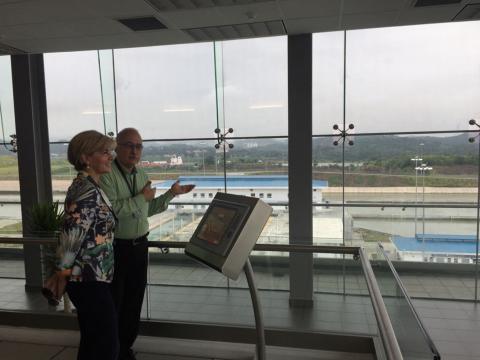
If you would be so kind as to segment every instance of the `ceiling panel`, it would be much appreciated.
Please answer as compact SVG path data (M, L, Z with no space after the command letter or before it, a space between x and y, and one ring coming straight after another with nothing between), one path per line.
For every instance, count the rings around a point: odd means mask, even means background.
M344 0L343 12L345 14L364 13L367 8L369 13L378 12L387 12L396 11L400 10L409 4L413 0L364 0L360 1L356 0Z
M0 0L0 5L11 3L23 2L30 1L28 0Z
M156 12L149 4L142 0L63 0L64 2L73 3L82 8L92 16L97 17L104 17L115 18L127 16L136 17L155 14Z
M93 36L87 37L60 38L48 43L48 52L75 51L81 49L100 49L123 48L129 47L152 46L158 44L158 34L151 33L149 34L139 34L135 33L116 35ZM192 40L185 33L174 30L162 30L162 44L172 44L179 43L178 39L184 39L179 42L188 42ZM34 53L44 52L45 44L35 39L20 39L17 43L21 49L25 49L29 52Z
M69 1L55 0L37 0L27 2L3 4L0 5L0 24L3 26L23 24L29 23L34 24L39 24L59 21L60 20L67 21L65 20L87 19L91 17L89 13L80 7L77 6Z
M259 23L271 21L283 21L288 34L293 34L402 25L448 22L468 3L479 3L480 0L463 0L461 4L413 8L414 0L234 0L182 0L185 7L199 6L204 8L188 10L159 11L144 0L0 0L0 42L19 49L34 51L88 50L102 48L115 48L154 45L203 41L208 37L204 30L192 30L190 35L182 29L222 27L208 31L220 31L224 37L230 38L238 32L237 25ZM134 32L122 26L114 20L121 18L133 18L153 15L167 26L169 30ZM257 37L266 34L268 30L256 24ZM158 0L174 4L181 0ZM246 35L239 33L239 38Z
M281 19L281 14L275 2L267 2L243 6L219 7L212 9L203 9L175 11L160 13L161 18L167 20L178 28L193 28L234 24L250 22L260 22Z
M3 39L9 41L21 39L64 38L86 36L106 35L128 33L129 30L116 21L108 19L97 19L93 20L79 21L74 23L68 22L61 22L45 24L39 24L35 26L35 32L32 32L32 27L28 24L6 27L0 27L0 32L3 36Z
M188 28L205 27L213 25L223 25L232 24L227 19L223 18L219 12L218 7L214 9L202 9L187 11L179 11L164 13L160 13L158 16L161 21L174 27L179 28Z
M288 34L299 34L312 32L313 33L317 32L332 31L338 29L339 17L337 16L333 16L329 17L316 17L312 18L292 19L285 20L285 25L287 29Z
M379 27L394 26L397 20L398 12L382 12L379 17L379 13L359 14L343 14L342 20L341 27L345 29L355 29L374 28Z
M340 14L340 1L334 0L279 0L278 3L281 10L286 19L305 18L337 16Z
M275 0L143 0L150 4L160 12L172 11L185 10L189 10L203 8L209 8L227 6L232 6L250 4L266 2L275 2Z
M414 8L410 8L402 13L398 20L398 25L422 24L429 23L444 22L452 20L461 8L457 5L450 5L448 6L426 7Z

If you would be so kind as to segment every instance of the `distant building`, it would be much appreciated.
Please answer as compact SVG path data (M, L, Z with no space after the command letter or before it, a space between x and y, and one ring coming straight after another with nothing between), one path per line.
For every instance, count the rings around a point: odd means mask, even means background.
M140 167L164 167L168 166L168 165L167 161L141 161L139 164Z
M164 167L168 166L168 165L167 161L153 161L152 163L151 161L151 166Z
M288 176L228 176L226 182L227 188L230 193L260 198L273 206L278 203L281 206L288 202ZM193 208L206 208L208 203L212 200L216 193L224 191L224 176L183 176L179 178L181 183L186 184L195 184L196 186L192 192L172 201L172 205L176 202L185 202L192 203ZM322 202L322 190L328 186L328 182L321 180L312 180L312 192L313 202ZM163 191L169 189L174 180L168 180L154 184L157 189ZM203 203L198 205L194 203Z
M288 208L288 176L227 176L227 188L229 193L260 198L275 209L273 220L264 230L262 234L262 243L283 244L288 243L288 216L286 212ZM190 193L174 199L170 206L174 208L197 209L202 213L206 209L216 193L224 191L224 176L184 176L179 178L181 184L196 184L195 189ZM339 245L343 243L342 237L343 225L342 218L330 216L329 210L325 210L314 206L314 211L323 211L322 216L313 216L313 245ZM328 187L328 181L314 180L312 184L312 194L313 202L322 202L322 190ZM154 184L161 194L172 186L173 180L168 180ZM337 258L342 256L333 254L315 254L315 257ZM276 256L287 256L289 253L275 253ZM269 252L255 252L260 255L267 255ZM190 203L187 205L177 203Z
M449 263L454 263L473 264L476 254L476 242L477 240L475 235L460 235L418 234L414 237L393 236L392 240L397 250L399 260L406 261L422 262Z
M171 166L182 165L183 163L182 157L180 156L173 155L170 159L170 164Z

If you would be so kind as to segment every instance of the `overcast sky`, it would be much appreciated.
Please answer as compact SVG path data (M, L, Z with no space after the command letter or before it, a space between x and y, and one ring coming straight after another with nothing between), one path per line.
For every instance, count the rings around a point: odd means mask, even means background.
M480 22L471 22L348 31L346 37L346 122L355 124L356 132L376 132L468 129L468 120L475 117L480 120ZM134 126L140 129L144 138L181 138L214 136L213 130L217 126L214 51L212 43L115 50L117 104L119 127ZM287 37L276 37L223 42L221 57L216 60L222 66L223 86L217 90L225 95L219 106L227 127L233 127L236 136L287 135ZM50 135L52 140L65 139L82 130L92 128L104 131L97 56L95 52L45 54L46 80ZM313 133L332 133L332 125L343 121L343 72L344 32L319 33L313 35ZM6 78L1 78L0 97L7 133L12 127L10 94L3 85ZM4 57L0 61L0 70L3 77L9 61ZM114 126L112 119L107 121L107 130ZM109 113L111 100L107 99L106 106Z

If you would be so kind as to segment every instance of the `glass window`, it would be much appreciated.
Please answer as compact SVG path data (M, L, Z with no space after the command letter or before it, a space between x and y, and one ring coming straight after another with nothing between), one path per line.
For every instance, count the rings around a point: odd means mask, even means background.
M327 32L323 33L313 34L312 39L312 130L313 134L332 134L332 128L334 124L343 125L343 105L344 71L343 67L344 51L344 32Z
M480 78L478 74L480 51L478 44L478 35L480 31L480 21L448 23L348 31L346 43L346 123L353 123L357 132L429 131L448 130L464 130L469 128L468 121L480 115L478 105L478 94L480 90Z
M233 136L288 135L288 102L287 37L270 37L244 40L227 41L222 42L224 107L225 117L225 128L234 128Z
M69 141L72 136L83 130L94 129L104 133L106 125L104 121L101 90L100 83L98 55L96 51L82 51L84 52L54 53L44 55L46 92L47 102L49 133L50 141Z
M348 31L344 33L326 33L313 35L313 134L313 159L312 172L314 181L327 180L327 187L314 189L313 231L320 244L339 241L354 246L361 244L372 258L376 257L377 243L381 242L388 254L396 261L442 263L454 270L456 263L475 263L478 219L476 211L478 199L479 135L465 130L478 130L477 125L469 126L469 119L480 119L478 106L480 51L475 45L480 29L480 22L470 22ZM463 278L472 283L475 276L473 272L460 274L456 290L441 288L439 298L473 298L473 290L461 283ZM324 240L326 227L317 225L325 218L329 219L328 230L333 234ZM434 271L425 267L430 276L437 276ZM416 290L415 295L431 296ZM342 130L347 130L348 136L343 138ZM451 256L458 252L463 256Z
M199 43L199 44L163 46L115 50L115 65L118 120L119 129L132 126L138 128L146 139L159 139L213 137L216 126L216 104L214 62L214 51L212 43Z
M0 56L0 91L0 123L1 127L0 150L0 181L2 192L0 196L0 236L7 236L11 235L17 236L22 234L22 221L20 203L20 188L18 174L18 160L16 152L12 152L14 149L12 142L15 138L12 135L16 134L11 67L10 56ZM8 275L2 272L0 275L11 276L11 272L19 271L23 274L23 264L21 264L21 270L16 268L10 268L10 264L5 269ZM0 245L0 247L12 247L12 245ZM9 264L9 259L5 259L5 264Z

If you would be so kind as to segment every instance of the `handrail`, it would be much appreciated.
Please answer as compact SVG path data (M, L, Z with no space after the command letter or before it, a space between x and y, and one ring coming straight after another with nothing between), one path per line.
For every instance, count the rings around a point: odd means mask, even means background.
M416 320L420 327L422 333L434 357L434 360L440 360L441 357L436 347L426 329L411 300L399 276L390 259L386 253L381 243L377 243L378 247L381 251L384 256L389 267L395 279L413 314Z
M293 245L271 244L256 244L253 249L253 251L266 251L283 252L281 251L290 252L313 253L327 253L344 254L359 255L358 247L330 246L306 245ZM148 241L149 247L170 248L184 248L188 242L166 241Z
M35 237L31 236L33 237L0 237L0 244L10 244L23 245L27 244L40 245L54 245L58 244L58 240L57 238L47 237Z
M359 247L360 258L368 289L370 294L375 315L378 324L383 345L388 359L391 360L402 360L403 358L397 339L394 332L392 324L384 303L370 263L363 249Z
M380 336L382 340L388 360L403 360L403 358L386 309L377 283L369 261L362 248L358 247L330 246L306 245L257 244L256 243L253 250L262 251L314 253L326 253L349 254L360 258L367 285L372 301L374 311L380 330ZM35 244L40 245L57 244L58 240L54 238L28 237L0 237L0 244ZM164 241L149 241L148 246L162 248L184 248L188 242Z
M253 250L258 251L270 251L279 252L283 251L288 252L315 253L329 253L358 255L358 247L330 246L306 245L293 245L271 244L256 244ZM58 242L57 238L35 237L0 237L0 244L17 244L21 245L26 244L44 245L57 244ZM148 241L148 247L169 248L184 248L188 242L174 241Z

